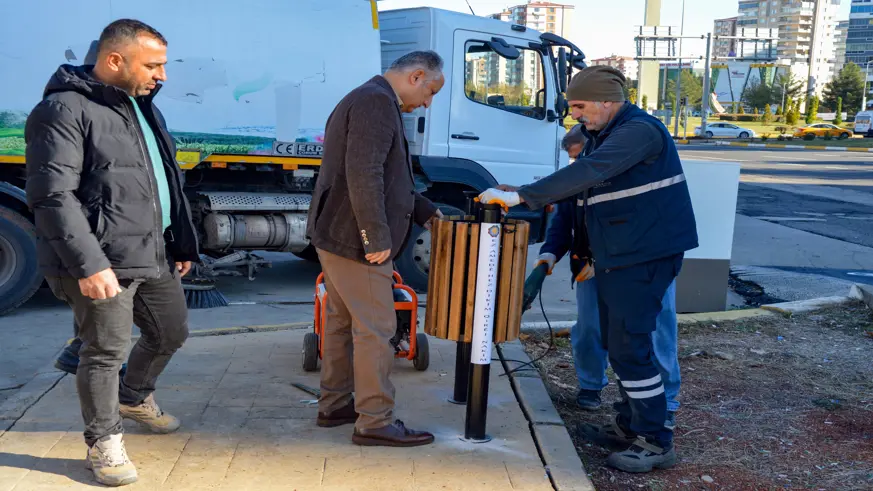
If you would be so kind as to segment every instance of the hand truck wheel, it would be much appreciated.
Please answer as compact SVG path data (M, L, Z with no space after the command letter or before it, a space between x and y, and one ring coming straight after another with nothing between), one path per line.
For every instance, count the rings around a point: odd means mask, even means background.
M427 337L425 333L416 333L416 348L413 360L413 365L416 370L421 371L425 371L429 365L429 346Z
M309 332L305 334L303 344L304 348L303 367L304 371L311 372L316 371L318 367L319 349L319 336L314 332Z

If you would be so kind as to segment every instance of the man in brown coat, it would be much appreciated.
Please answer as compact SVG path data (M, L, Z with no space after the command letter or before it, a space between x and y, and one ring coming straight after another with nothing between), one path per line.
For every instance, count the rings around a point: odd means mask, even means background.
M433 434L408 429L393 417L395 389L389 379L395 356L389 342L396 329L392 287L393 260L404 246L413 221L425 227L439 212L435 205L415 191L410 155L400 113L430 106L434 95L443 87L442 60L435 52L411 52L397 60L384 76L376 76L347 95L336 107L327 121L323 159L309 214L307 234L318 253L324 274L328 298L326 324L324 331L318 425L326 428L355 422L353 441L360 445L411 446L430 444L433 440Z

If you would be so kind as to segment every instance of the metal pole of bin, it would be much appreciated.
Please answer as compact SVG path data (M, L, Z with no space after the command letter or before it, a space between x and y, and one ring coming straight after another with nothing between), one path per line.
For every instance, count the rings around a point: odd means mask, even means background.
M447 401L453 404L462 405L467 403L470 362L471 358L471 344L463 341L456 341L456 352L455 375L453 390L453 394ZM474 215L475 199L478 195L478 191L465 191L466 210L466 215Z
M502 227L501 222L501 207L496 204L485 204L480 208L477 220L480 224L480 233L474 308L473 327L464 439L476 443L489 442L492 438L485 433L486 422L494 321L497 296L497 281Z
M459 405L463 405L467 403L467 397L472 344L461 341L456 342L456 353L455 374L454 389L452 397L448 399L448 402Z

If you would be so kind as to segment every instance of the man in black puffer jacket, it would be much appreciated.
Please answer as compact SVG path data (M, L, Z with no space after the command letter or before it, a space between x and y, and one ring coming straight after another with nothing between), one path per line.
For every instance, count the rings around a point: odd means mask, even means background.
M156 380L188 335L187 310L180 280L200 257L189 205L182 192L182 175L175 161L175 146L163 118L152 101L165 76L167 42L156 30L138 21L123 19L108 25L98 41L96 64L77 67L62 65L47 84L42 101L31 111L26 124L27 199L35 215L40 265L54 294L72 306L82 344L76 382L85 424L84 438L89 448L86 463L101 483L109 485L129 484L138 478L122 444L122 416L140 422L159 434L177 430L179 420L161 411L153 399ZM119 381L119 374L134 322L141 329L141 337L131 351L123 380Z

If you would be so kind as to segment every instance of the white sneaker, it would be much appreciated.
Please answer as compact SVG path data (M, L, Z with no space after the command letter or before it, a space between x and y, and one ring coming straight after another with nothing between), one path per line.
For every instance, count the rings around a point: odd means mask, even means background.
M148 427L152 432L162 434L170 433L175 431L180 427L180 423L179 419L162 411L154 400L153 394L150 394L140 405L134 406L120 405L120 413L121 417L136 421Z
M86 468L92 471L97 481L108 486L122 486L136 482L138 478L136 468L128 457L125 447L122 441L122 434L118 433L98 442L88 449L86 460Z

